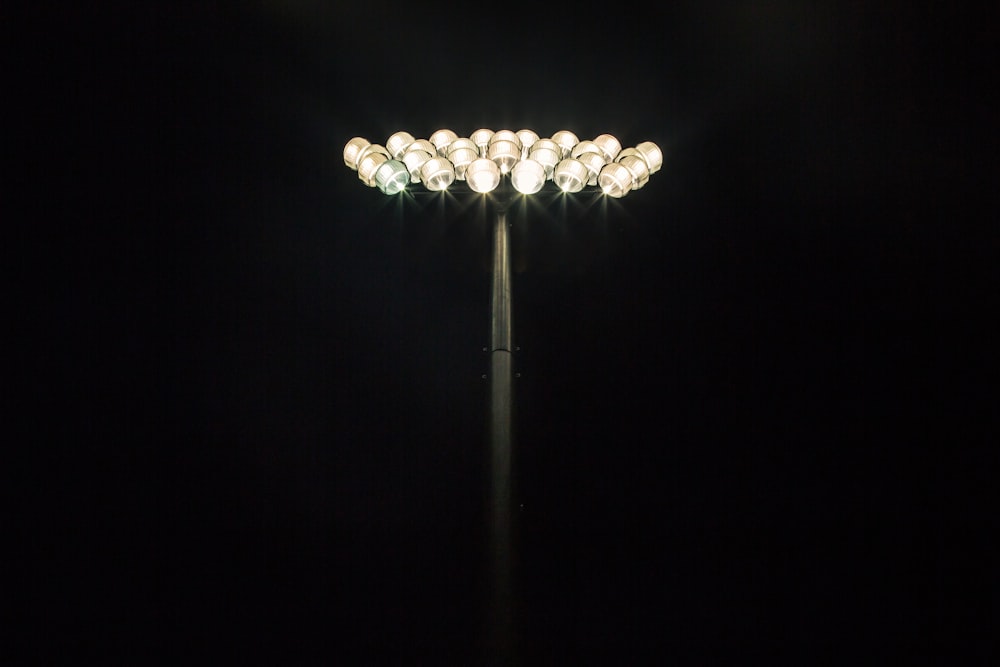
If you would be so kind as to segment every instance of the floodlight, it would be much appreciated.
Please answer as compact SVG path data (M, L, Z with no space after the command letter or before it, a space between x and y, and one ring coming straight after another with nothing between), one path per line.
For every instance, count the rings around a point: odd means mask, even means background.
M437 155L443 157L447 157L447 147L453 141L458 138L456 133L449 129L439 129L430 136L429 140L435 147Z
M555 167L562 158L562 148L552 140L548 139L540 139L533 144L529 153L529 158L538 162L544 167L547 179L551 179Z
M402 161L408 168L410 175L410 181L413 183L421 183L420 170L425 162L433 157L432 153L419 148L414 148L415 142L402 157Z
M515 189L523 194L533 194L539 191L544 185L546 178L546 172L544 166L535 160L529 159L518 161L514 166L511 172L511 183Z
M514 165L520 158L520 149L518 145L512 141L501 139L496 141L496 136L501 133L496 133L487 150L487 157L497 163L501 172L505 174L509 172Z
M579 142L571 149L569 157L577 158L584 153L589 152L593 152L603 156L604 153L600 146L592 141L585 140ZM606 163L609 160L605 160Z
M627 168L633 176L633 184L632 189L635 190L642 188L649 180L649 168L645 160L639 155L630 155L618 158L617 162Z
M433 157L424 162L421 168L420 176L424 185L428 190L435 191L440 191L444 190L454 182L456 176L454 167L450 161L442 157Z
M404 131L399 131L390 136L387 140L385 146L393 159L398 160L405 153L407 148L415 141L414 137L409 133Z
M576 158L587 167L589 176L587 182L587 186L593 186L597 184L597 179L598 175L607 162L604 155L593 151L589 151L580 155ZM580 142L583 143L590 143L588 142Z
M351 169L356 171L358 168L358 162L362 151L370 145L369 141L361 137L354 137L346 144L343 154L345 165Z
M397 160L388 160L380 164L375 171L374 176L375 185L385 194L392 195L402 191L409 182L409 171L405 164Z
M601 134L592 141L600 147L608 162L614 161L623 147L618 139L609 134Z
M538 134L529 129L521 129L515 133L520 142L522 150L522 159L525 159L529 157L530 150L532 145L539 140Z
M384 153L377 151L368 151L360 160L358 164L358 178L369 187L375 187L375 182L374 177L376 169L383 163L390 159Z
M663 154L661 149L654 143L650 141L646 141L637 145L635 148L644 158L649 168L650 174L654 174L662 168L663 158Z
M494 161L486 158L477 158L470 163L467 167L465 173L466 180L469 188L478 193L485 193L493 191L499 184L501 179L500 169Z
M623 165L619 163L609 163L601 171L598 177L598 182L604 193L611 197L618 198L625 196L632 187L634 179L631 172Z
M561 157L564 158L569 157L572 149L579 142L579 138L573 132L566 130L560 130L552 135L551 140L561 147Z
M454 166L457 180L465 180L465 172L467 167L471 162L479 157L478 148L470 139L460 138L453 141L448 147L448 158Z
M553 181L564 191L570 193L578 192L584 188L589 178L589 171L585 165L577 159L571 158L566 158L556 166L553 177Z
M486 157L486 151L489 143L494 133L491 129L482 128L474 131L470 135L470 139L475 143L478 148L480 157Z
M522 147L521 141L517 133L510 130L497 130L490 139L490 144L502 141L509 141L515 144L519 151Z

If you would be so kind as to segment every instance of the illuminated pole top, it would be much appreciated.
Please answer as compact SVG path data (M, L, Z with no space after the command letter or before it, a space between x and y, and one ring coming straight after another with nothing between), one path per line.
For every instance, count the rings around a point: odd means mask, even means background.
M623 149L617 137L604 133L591 140L581 140L571 131L561 130L544 139L531 129L503 130L477 129L468 137L460 137L451 129L439 129L427 139L417 139L405 130L392 134L382 146L360 137L352 138L344 148L344 164L358 173L360 181L389 195L400 193L411 183L422 183L428 191L443 191L457 181L465 181L473 192L482 193L492 192L506 175L510 176L512 186L521 194L535 194L550 180L567 193L579 192L588 186L599 186L605 195L618 198L643 187L662 166L663 152L655 143L648 141Z

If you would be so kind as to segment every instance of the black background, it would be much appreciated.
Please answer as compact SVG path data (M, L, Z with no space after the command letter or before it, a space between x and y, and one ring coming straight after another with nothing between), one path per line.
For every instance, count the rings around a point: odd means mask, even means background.
M996 581L986 487L996 462L988 424L997 381L984 316L996 305L996 220L973 202L989 191L989 170L972 162L972 148L994 141L977 51L991 40L988 20L927 3L681 3L659 10L632 5L456 6L264 2L184 8L131 3L99 8L44 6L11 16L13 100L8 146L17 158L5 198L27 224L17 227L14 291L25 303L11 308L14 450L6 598L9 662L344 664L474 664L484 660L486 426L489 223L476 199L462 193L385 198L343 165L342 146L355 135L380 143L400 128L422 138L445 126L465 135L478 127L615 134L627 147L649 139L664 147L664 167L643 190L609 203L587 192L564 201L546 189L514 217L513 239L516 358L517 647L523 664L674 664L833 663L984 664L993 653Z

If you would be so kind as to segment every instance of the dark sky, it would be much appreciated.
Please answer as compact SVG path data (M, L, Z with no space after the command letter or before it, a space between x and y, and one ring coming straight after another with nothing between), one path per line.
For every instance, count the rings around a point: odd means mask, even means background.
M572 130L584 139L611 132L627 147L651 139L665 149L664 167L643 190L607 204L584 192L564 205L547 189L513 217L516 444L516 644L523 664L751 664L878 663L977 664L994 650L989 626L997 582L984 546L997 521L983 511L994 443L985 429L997 380L978 319L995 304L997 235L962 230L966 222L996 223L971 202L989 182L968 156L988 115L972 54L988 40L987 21L921 3L671 3L670 9L624 5L438 7L420 3L257 2L183 9L138 2L98 9L41 7L24 16L11 67L26 84L12 120L19 163L5 199L30 212L16 271L33 295L19 317L28 354L12 350L9 366L24 385L11 404L30 463L13 469L14 552L5 626L24 629L4 649L34 665L94 657L107 664L478 664L484 655L487 388L490 248L487 217L470 196L386 198L342 165L342 146L355 135L380 143L398 129L424 138L438 128Z

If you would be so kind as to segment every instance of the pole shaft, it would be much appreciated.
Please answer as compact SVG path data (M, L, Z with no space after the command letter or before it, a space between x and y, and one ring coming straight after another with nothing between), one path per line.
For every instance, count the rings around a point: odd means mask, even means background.
M493 255L491 289L490 432L490 556L491 580L489 624L490 645L488 662L492 664L513 664L512 634L513 610L511 570L512 504L512 384L513 374L511 309L512 305L509 235L506 211L501 207L497 210L493 233Z

